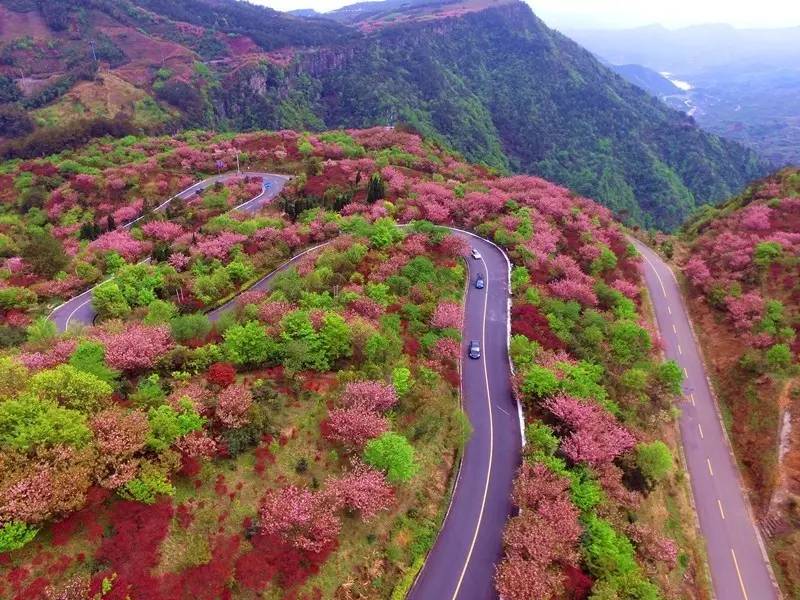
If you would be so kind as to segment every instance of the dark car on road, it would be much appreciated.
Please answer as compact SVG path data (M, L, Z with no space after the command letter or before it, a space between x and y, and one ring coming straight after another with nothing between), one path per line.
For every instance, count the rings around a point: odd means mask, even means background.
M479 273L476 278L475 284L475 288L479 289L483 289L485 286L485 281L482 274Z
M469 342L468 356L472 359L476 359L480 358L481 354L480 345L477 340L473 340Z

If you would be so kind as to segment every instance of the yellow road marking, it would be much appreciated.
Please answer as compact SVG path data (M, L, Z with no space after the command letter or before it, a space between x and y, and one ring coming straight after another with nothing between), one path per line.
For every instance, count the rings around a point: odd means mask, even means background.
M711 459L707 458L707 464L710 475L713 477L714 474L713 471L710 460Z
M721 501L718 498L717 501L720 513L723 520L725 519L725 516Z
M482 337L481 341L484 346L482 359L484 371L485 384L489 418L490 439L489 448L489 464L487 472L478 520L475 529L466 558L454 591L452 596L452 600L456 600L472 555L480 529L485 509L492 469L493 453L493 423L491 397L489 388L485 341L486 337L486 320L488 304L490 275L485 261L481 257L481 261L484 265L486 276L486 284L484 292L484 304L482 328Z
M731 547L731 553L737 575L742 593L745 600L748 600L748 596L745 588L734 550Z
M703 433L701 425L698 422L698 428L701 439L703 439Z

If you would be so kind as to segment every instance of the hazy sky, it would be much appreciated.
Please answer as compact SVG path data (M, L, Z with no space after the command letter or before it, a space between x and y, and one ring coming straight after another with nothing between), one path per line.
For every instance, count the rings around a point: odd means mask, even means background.
M704 23L728 23L737 27L783 27L800 25L800 1L794 0L682 0L659 1L650 0L526 0L537 14L550 26L563 29L576 28L609 28L630 27L655 23L661 23L671 28ZM283 11L301 8L313 8L321 12L327 11L352 3L357 0L250 0Z

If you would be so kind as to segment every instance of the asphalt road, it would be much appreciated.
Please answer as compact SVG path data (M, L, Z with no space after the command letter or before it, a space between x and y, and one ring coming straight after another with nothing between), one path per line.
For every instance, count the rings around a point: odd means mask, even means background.
M714 590L718 600L769 600L779 598L770 567L766 561L760 536L754 524L740 481L736 465L711 392L700 351L695 341L680 289L671 270L656 253L638 241L633 242L644 258L644 278L652 300L667 357L676 361L683 369L686 376L684 386L685 398L681 405L680 430L701 531L705 539Z
M224 181L230 178L242 176L261 177L264 183L261 194L237 206L232 209L252 213L256 212L279 193L288 179L287 176L258 172L242 172L241 174L233 173L220 174L199 182L182 191L165 201L148 213L122 226L123 229L128 229L154 212L161 212L176 198L187 200L199 191L206 189L219 181ZM59 331L64 331L74 322L85 324L91 324L96 314L91 303L93 287L74 297L55 308L48 317L55 323Z
M495 565L501 557L503 527L512 510L510 495L513 478L520 461L521 435L517 405L512 396L507 348L508 330L508 263L500 250L485 240L463 233L458 233L482 253L482 260L467 258L470 279L466 299L463 331L462 394L463 407L472 425L473 432L465 448L450 507L436 541L407 598L411 600L481 600L498 598L493 585ZM469 340L479 340L483 355L477 360L469 359L466 355ZM478 272L485 276L486 287L480 291L473 286Z

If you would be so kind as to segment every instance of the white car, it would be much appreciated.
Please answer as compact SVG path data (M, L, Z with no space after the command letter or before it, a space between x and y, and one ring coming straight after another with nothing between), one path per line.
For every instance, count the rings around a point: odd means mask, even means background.
M477 260L481 259L481 255L477 249L473 248L471 252L473 259Z

